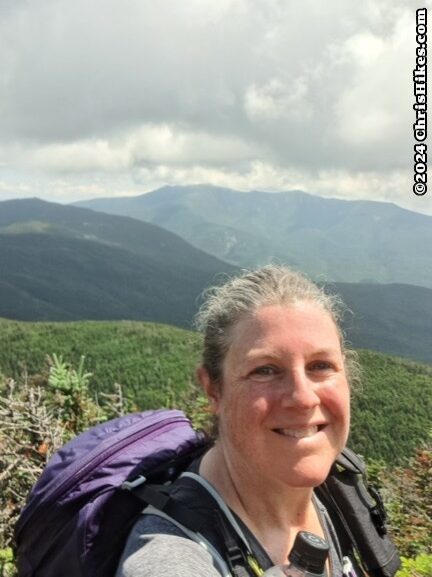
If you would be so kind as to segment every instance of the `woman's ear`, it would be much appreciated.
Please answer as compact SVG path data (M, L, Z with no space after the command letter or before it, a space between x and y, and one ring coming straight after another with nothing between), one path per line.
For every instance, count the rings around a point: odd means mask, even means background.
M199 365L196 370L197 379L200 382L209 401L214 413L217 413L219 405L220 395L219 386L212 381L210 377L207 369L203 365Z

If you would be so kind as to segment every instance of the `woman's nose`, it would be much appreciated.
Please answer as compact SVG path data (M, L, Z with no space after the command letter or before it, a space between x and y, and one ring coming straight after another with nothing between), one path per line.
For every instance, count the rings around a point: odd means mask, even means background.
M287 379L284 390L282 402L283 406L306 410L311 409L320 404L320 399L317 393L317 384L310 380L305 372L300 370L291 372Z

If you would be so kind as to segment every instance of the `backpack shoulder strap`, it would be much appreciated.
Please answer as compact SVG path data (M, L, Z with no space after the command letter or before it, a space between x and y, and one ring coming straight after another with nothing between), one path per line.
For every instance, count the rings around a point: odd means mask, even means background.
M180 478L188 478L192 479L206 490L216 502L219 508L223 513L233 529L243 544L248 554L252 555L252 551L248 542L242 530L228 507L214 487L208 481L198 474L187 471L180 475Z
M151 505L149 505L144 511L144 513L157 516L167 520L178 528L190 539L198 544L211 554L218 569L222 577L232 577L227 564L214 546L202 535L198 532L193 531L169 515Z
M234 577L258 577L262 572L245 535L232 514L218 493L210 483L195 473L188 471L181 474L174 484L169 487L154 485L149 485L143 482L138 486L131 489L135 496L141 499L143 503L152 505L151 509L146 508L146 512L159 511L162 517L170 520L188 536L198 543L204 542L207 550L212 554L216 550L219 557L224 559L230 575ZM207 548L207 543L212 543L212 548Z
M359 456L349 449L345 449L334 464L326 481L316 489L318 496L326 506L339 535L344 552L349 553L353 548L366 572L373 577L393 577L400 566L400 559L396 548L387 533L385 508L377 490L367 486L364 479L365 465Z
M366 472L366 467L365 463L361 457L351 449L346 446L336 459L336 465L339 467L352 473L364 475Z

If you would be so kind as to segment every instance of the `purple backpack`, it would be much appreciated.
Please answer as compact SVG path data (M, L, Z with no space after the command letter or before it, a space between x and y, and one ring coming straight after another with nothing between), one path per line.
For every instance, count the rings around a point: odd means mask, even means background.
M18 554L18 577L110 577L115 573L128 533L145 505L132 492L122 489L122 484L141 475L150 481L155 477L158 483L173 480L207 444L204 435L195 431L183 413L177 410L158 410L131 414L100 424L81 434L54 454L32 491L15 529Z

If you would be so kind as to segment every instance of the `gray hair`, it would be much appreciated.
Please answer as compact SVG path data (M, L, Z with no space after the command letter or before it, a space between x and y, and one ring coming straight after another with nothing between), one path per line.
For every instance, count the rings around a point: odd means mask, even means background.
M359 367L356 353L347 347L340 322L346 309L340 297L328 294L302 274L282 265L271 264L249 271L245 271L238 276L229 279L224 285L209 288L203 293L204 301L195 318L195 325L203 337L202 363L208 372L211 380L220 385L222 378L222 364L231 344L233 327L245 316L252 315L262 306L295 304L301 301L311 301L328 313L334 322L340 338L341 348L345 358L345 365L348 379L352 385L359 380Z

